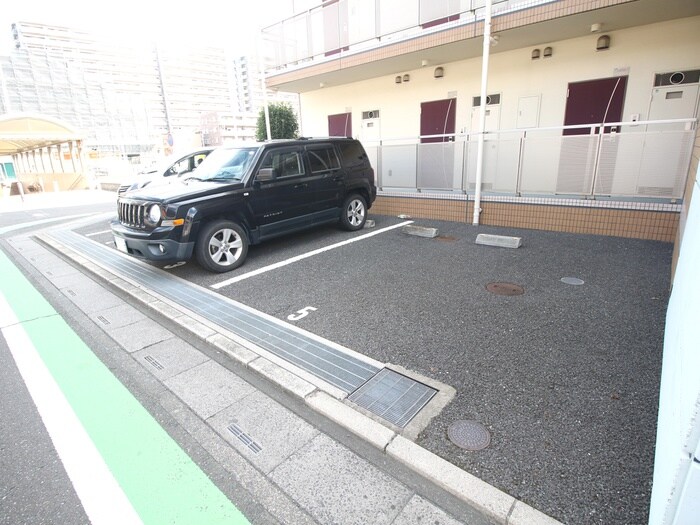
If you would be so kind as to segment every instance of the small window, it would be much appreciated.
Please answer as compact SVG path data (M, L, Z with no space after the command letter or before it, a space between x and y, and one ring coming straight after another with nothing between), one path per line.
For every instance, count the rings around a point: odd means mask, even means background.
M337 143L343 160L343 165L347 167L362 166L366 163L367 156L361 144L357 140L341 141Z
M285 177L298 176L304 174L304 168L298 151L273 151L267 153L260 167L263 168L272 168L277 178Z
M311 150L307 150L311 171L313 173L324 172L340 168L338 159L334 149L330 146L322 148L315 148Z

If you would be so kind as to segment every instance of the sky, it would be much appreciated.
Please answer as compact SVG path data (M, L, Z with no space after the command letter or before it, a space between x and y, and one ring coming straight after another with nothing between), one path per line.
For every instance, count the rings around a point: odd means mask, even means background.
M143 37L165 44L177 43L184 44L192 43L233 44L243 52L258 37L260 28L273 24L293 14L294 0L206 0L202 2L185 2L178 0L108 0L101 2L82 0L6 0L0 10L0 54L7 55L12 46L11 24L18 21L43 23L87 30L94 33L132 38Z

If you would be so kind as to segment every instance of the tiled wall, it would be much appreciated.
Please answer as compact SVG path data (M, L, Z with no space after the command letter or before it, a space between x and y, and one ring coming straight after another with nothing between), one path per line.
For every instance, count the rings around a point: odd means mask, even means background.
M674 242L678 227L680 206L642 203L603 203L567 201L563 199L520 199L512 198L512 202L482 201L480 223L485 225L587 234L593 234ZM388 194L380 194L372 208L373 213L384 215L409 215L414 218L454 221L472 223L473 201L467 201L466 198L410 197ZM550 202L545 204L537 201Z

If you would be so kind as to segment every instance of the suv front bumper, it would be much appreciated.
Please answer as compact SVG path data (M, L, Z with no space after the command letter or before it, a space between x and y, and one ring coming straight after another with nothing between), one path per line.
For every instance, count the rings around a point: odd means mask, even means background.
M148 232L135 231L125 227L117 221L113 221L110 225L115 240L115 244L118 250L138 258L165 263L182 261L190 259L193 253L194 242L179 242L166 236L173 230L171 228L165 229L161 228Z

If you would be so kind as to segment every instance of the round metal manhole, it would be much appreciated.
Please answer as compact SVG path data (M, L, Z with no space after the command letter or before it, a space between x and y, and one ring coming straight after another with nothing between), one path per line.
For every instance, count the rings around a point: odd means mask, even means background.
M486 289L490 292L498 295L511 296L520 295L524 293L524 288L521 286L515 284L502 282L493 282L486 285Z
M461 448L472 451L480 450L489 446L491 439L490 434L486 427L477 421L469 420L457 420L449 426L447 431L449 439L456 445Z
M584 285L584 281L578 278L572 277L564 277L560 279L563 283L576 286Z

